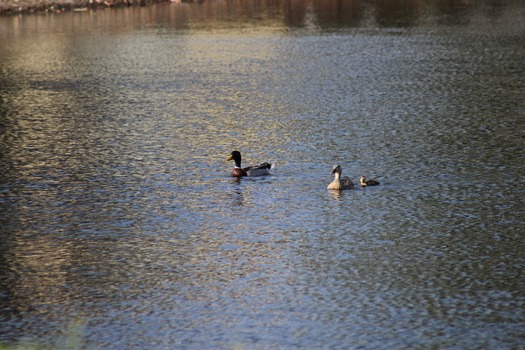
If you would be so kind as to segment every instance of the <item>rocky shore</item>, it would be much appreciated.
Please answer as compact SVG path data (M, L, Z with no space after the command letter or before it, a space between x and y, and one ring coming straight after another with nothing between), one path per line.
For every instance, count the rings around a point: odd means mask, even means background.
M170 1L170 0L54 0L0 0L0 15L10 15L30 13L59 13L71 11L85 11L89 9L115 7L138 6L146 6L156 3ZM173 1L181 2L177 0L171 0Z

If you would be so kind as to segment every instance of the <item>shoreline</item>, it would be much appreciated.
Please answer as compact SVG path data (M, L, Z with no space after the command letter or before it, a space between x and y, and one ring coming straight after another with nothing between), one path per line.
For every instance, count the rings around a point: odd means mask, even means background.
M134 7L139 6L141 7L152 5L157 3L174 2L193 2L190 0L106 0L65 0L61 1L31 0L0 0L0 16L5 16L29 14L40 14L72 12L80 12L90 10L110 8Z

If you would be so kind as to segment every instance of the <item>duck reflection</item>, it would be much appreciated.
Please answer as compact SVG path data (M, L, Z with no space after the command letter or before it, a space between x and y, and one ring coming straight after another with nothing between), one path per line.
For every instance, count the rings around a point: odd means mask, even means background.
M234 206L243 206L244 204L244 197L242 189L239 185L240 185L240 178L235 178L231 181L236 185L233 191L230 195L233 201L232 202Z
M328 191L332 197L334 199L338 201L341 197L341 191Z

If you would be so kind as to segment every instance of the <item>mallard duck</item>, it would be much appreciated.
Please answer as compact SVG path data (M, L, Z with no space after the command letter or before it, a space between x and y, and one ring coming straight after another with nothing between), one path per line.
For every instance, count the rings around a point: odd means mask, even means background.
M350 189L354 188L354 184L351 180L350 178L346 177L341 178L340 175L341 177L342 170L340 165L334 165L331 174L335 175L335 179L327 186L327 189L332 190L343 190Z
M381 184L377 181L372 179L366 180L366 178L365 176L361 176L360 179L360 185L364 187L365 186L374 186L379 185Z
M238 151L233 151L226 161L235 160L235 166L231 173L231 177L255 176L260 176L269 174L272 166L271 163L265 162L257 166L249 166L241 169L241 153Z

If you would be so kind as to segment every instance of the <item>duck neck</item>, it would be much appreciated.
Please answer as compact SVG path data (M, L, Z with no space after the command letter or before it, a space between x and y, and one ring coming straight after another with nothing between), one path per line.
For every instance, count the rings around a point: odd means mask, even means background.
M235 168L241 169L241 161L242 160L238 159L233 160L235 161Z

